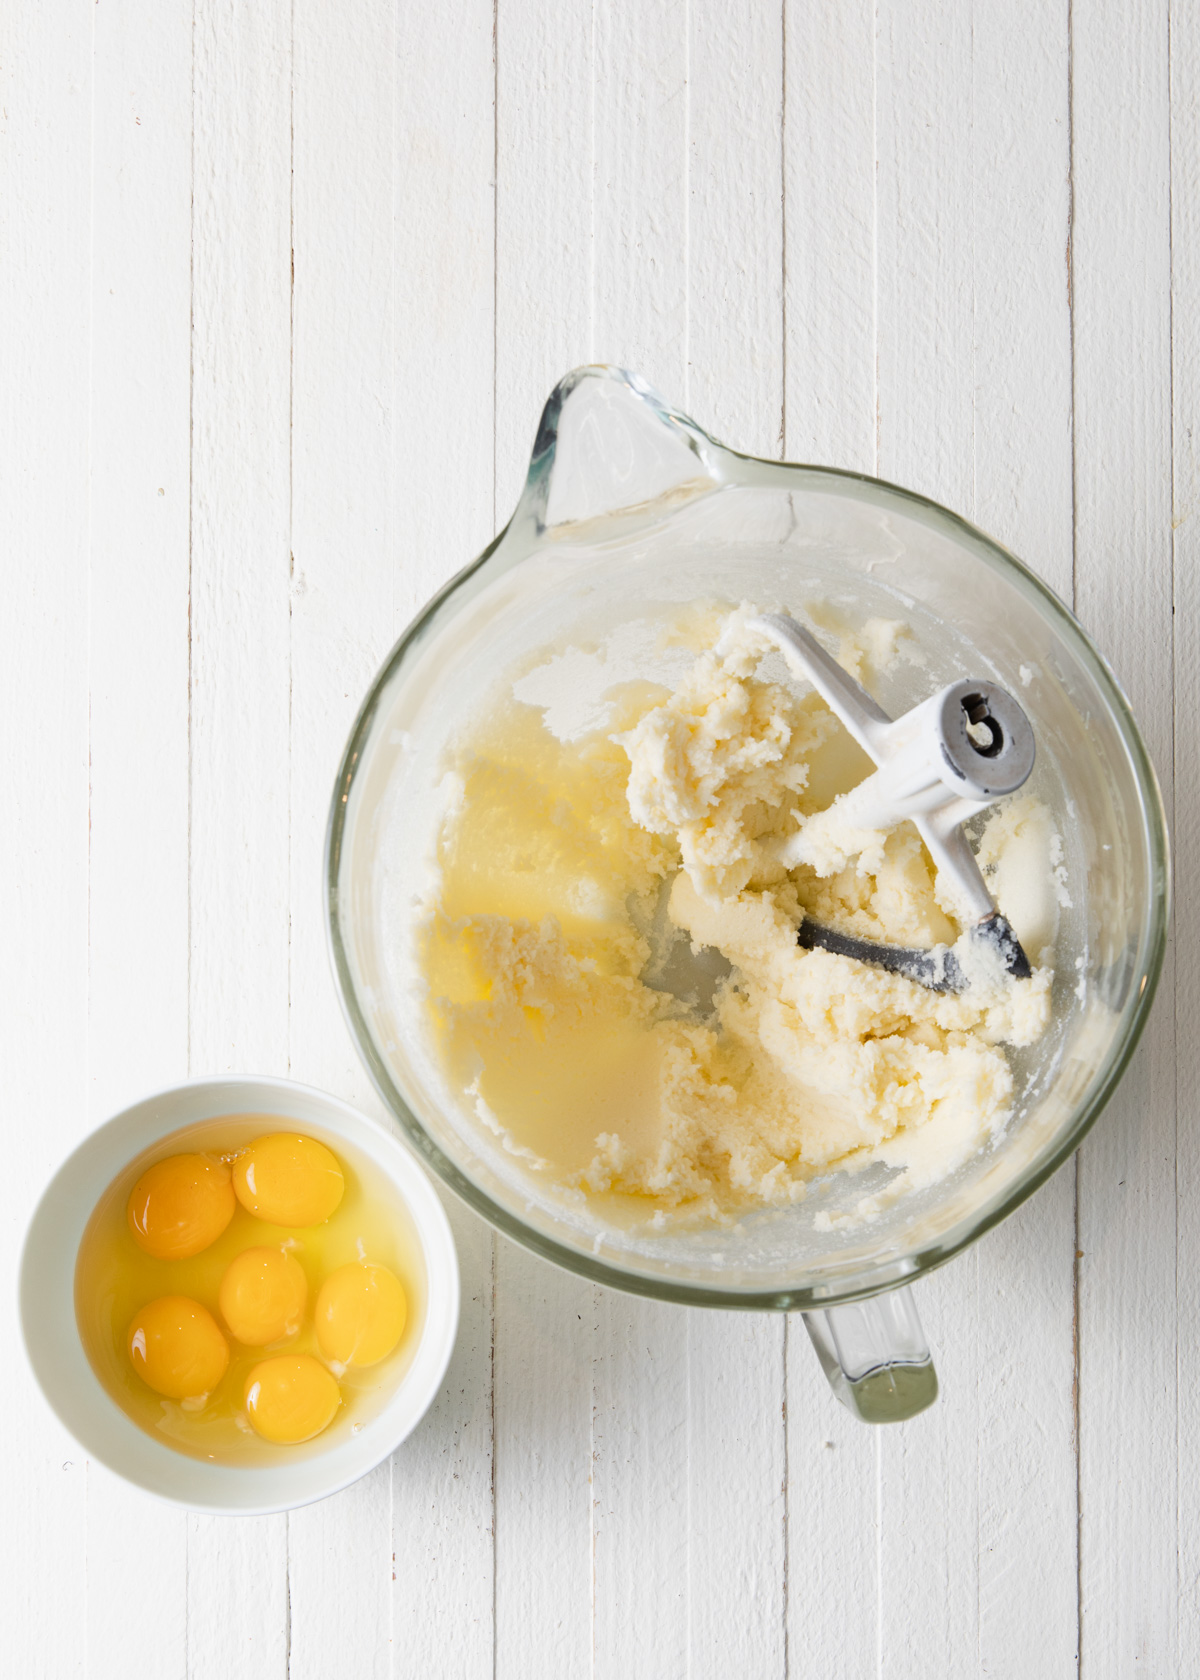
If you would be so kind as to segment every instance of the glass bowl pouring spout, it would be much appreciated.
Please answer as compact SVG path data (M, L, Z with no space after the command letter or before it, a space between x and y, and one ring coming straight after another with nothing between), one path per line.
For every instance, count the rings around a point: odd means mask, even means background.
M575 370L559 382L543 410L522 496L512 526L528 524L539 539L552 529L560 535L584 535L595 520L619 519L627 529L639 522L653 521L671 508L716 489L725 479L721 460L728 453L686 417L671 408L637 374L599 365Z

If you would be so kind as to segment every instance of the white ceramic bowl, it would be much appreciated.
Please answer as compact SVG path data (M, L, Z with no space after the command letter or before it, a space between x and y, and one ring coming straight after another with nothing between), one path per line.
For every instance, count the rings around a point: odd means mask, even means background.
M459 1308L459 1278L456 1251L446 1215L425 1171L383 1127L335 1097L306 1086L271 1078L198 1079L146 1098L116 1115L89 1135L56 1172L35 1210L24 1246L19 1279L20 1317L26 1349L37 1383L60 1420L89 1456L127 1481L169 1502L215 1514L263 1514L302 1506L348 1486L384 1460L411 1433L437 1394L455 1342ZM75 1321L74 1275L78 1246L102 1191L137 1156L183 1126L242 1113L285 1118L337 1151L339 1142L352 1146L384 1175L406 1206L422 1249L427 1277L427 1303L419 1344L395 1392L358 1433L294 1462L267 1466L220 1465L183 1455L144 1432L106 1392L88 1362Z

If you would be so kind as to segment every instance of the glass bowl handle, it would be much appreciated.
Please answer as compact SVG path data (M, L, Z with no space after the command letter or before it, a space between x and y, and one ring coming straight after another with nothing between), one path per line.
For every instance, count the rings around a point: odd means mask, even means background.
M935 1402L939 1391L936 1373L911 1289L902 1287L868 1299L801 1314L825 1374L838 1400L861 1421L872 1424L904 1421L922 1412Z

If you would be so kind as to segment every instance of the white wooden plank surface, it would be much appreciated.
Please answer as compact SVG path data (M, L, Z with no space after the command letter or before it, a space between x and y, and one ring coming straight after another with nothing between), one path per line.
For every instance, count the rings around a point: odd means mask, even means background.
M1074 220L1072 247L1076 469L1076 605L1082 621L1097 632L1135 708L1172 814L1172 747L1171 181L1168 11L1164 4L1128 9L1112 4L1075 17L1073 30ZM1139 1054L1102 1124L1079 1156L1079 1359L1081 1668L1095 1676L1188 1672L1198 1655L1178 1646L1177 1510L1195 1494L1177 1483L1176 1176L1173 961L1169 951L1159 1002Z
M1129 687L1168 792L1176 770L1181 880L1193 869L1200 772L1190 728L1173 737L1170 647L1181 716L1200 705L1196 624L1197 21L1188 5L1095 6L704 0L457 0L445 7L196 0L190 16L131 0L17 0L3 64L4 394L0 510L10 609L1 621L6 784L26 791L0 818L12 909L0 1035L14 1109L19 1195L3 1226L10 1258L38 1184L86 1126L148 1085L224 1067L293 1073L372 1105L326 973L318 879L325 800L345 727L391 636L512 510L541 401L561 371L594 356L634 365L735 446L881 471L972 513L1075 601ZM78 1460L19 1373L1 1401L18 1454L5 1489L26 1520L4 1549L5 1658L20 1674L507 1677L879 1674L1178 1675L1200 1665L1195 1146L1173 1100L1195 1086L1193 936L1120 1095L1073 1168L921 1293L945 1388L936 1413L885 1435L857 1429L826 1391L798 1323L670 1311L556 1273L453 1209L464 1270L463 1333L439 1403L392 1465L316 1510L260 1523L185 1518L151 1505Z
M87 1104L88 920L88 615L91 286L91 223L93 56L91 7L63 0L11 19L2 58L5 173L0 202L0 318L13 325L0 340L0 453L6 493L0 495L0 551L6 588L0 753L7 796L0 807L0 851L6 883L8 950L0 975L0 1063L4 1067L14 1188L1 1225L3 1268L13 1278L26 1219L50 1170L84 1129ZM69 1677L85 1673L87 1553L87 1462L40 1402L23 1361L0 1389L0 1415L8 1442L5 1508L32 1516L5 1555L5 1571L17 1590L5 1594L5 1644L23 1673ZM4 1291L4 1346L17 1346L11 1285Z
M820 7L801 0L789 0L784 11L785 58L783 80L785 292L782 341L786 459L876 472L876 33L874 0L850 0L837 7Z

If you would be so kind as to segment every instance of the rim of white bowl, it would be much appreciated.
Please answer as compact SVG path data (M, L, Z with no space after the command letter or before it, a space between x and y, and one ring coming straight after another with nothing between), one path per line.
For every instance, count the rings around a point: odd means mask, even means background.
M217 1515L254 1516L300 1508L344 1489L374 1470L413 1432L438 1394L455 1345L460 1307L460 1281L456 1246L447 1216L428 1172L394 1131L333 1094L294 1081L266 1075L197 1077L151 1093L124 1107L89 1132L56 1169L39 1198L25 1234L18 1274L19 1320L27 1361L46 1403L87 1456L129 1484L170 1505ZM84 1351L74 1315L74 1275L79 1242L99 1196L129 1161L176 1130L238 1112L284 1117L330 1140L343 1139L378 1165L406 1206L421 1247L427 1278L425 1321L412 1362L390 1398L357 1434L292 1463L264 1466L219 1465L181 1453L143 1431L103 1388Z

